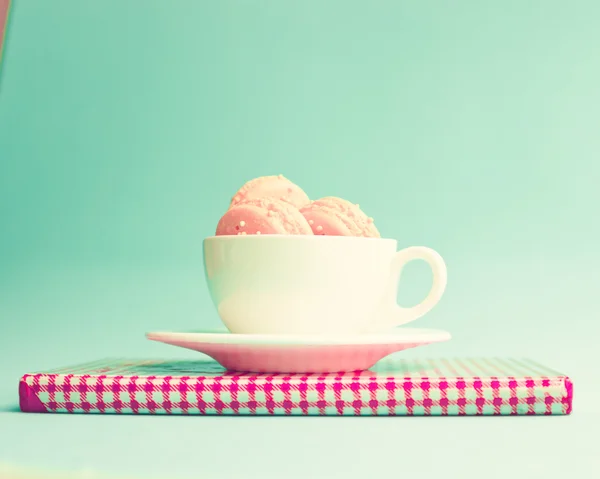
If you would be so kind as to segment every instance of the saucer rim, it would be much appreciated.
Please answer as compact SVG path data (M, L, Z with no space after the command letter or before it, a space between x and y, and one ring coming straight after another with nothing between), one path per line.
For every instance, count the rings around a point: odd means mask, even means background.
M423 328L398 328L387 332L375 333L334 335L312 334L293 335L289 334L250 334L232 333L225 331L221 332L185 331L154 331L146 333L146 338L153 341L162 342L167 339L200 343L223 344L256 345L272 345L276 346L295 345L352 345L385 344L430 343L449 341L453 336L446 330Z

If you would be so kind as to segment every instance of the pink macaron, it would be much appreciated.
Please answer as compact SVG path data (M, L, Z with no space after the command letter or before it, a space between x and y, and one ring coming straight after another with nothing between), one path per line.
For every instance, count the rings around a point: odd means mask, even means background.
M263 176L249 181L242 186L233 197L231 202L230 207L234 206L244 201L263 198L274 198L288 202L298 208L305 206L310 202L309 198L303 190L282 175L275 176Z
M333 197L326 197L314 201L300 210L310 225L315 235L370 237L379 238L380 234L373 222L373 219L369 217L360 209L359 205L354 204L341 198Z
M230 207L217 224L216 235L250 235L273 234L302 235L312 235L313 231L307 221L297 208L288 202L269 197L265 198L249 199Z

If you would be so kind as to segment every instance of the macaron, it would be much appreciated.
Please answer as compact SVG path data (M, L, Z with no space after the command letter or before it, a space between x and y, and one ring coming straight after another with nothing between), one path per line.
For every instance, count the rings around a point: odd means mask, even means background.
M269 197L267 198L248 199L233 206L222 216L217 226L216 235L259 235L264 234L312 235L313 232L308 222L296 207L285 201Z
M230 207L234 206L244 201L262 198L274 198L288 202L298 208L305 206L310 202L309 198L301 188L286 178L281 174L276 176L263 176L249 181L242 186L233 197L231 201Z
M299 210L306 219L315 235L370 237L379 238L380 234L374 224L373 219L369 217L361 210L359 206L341 198L335 197L325 197L314 201Z

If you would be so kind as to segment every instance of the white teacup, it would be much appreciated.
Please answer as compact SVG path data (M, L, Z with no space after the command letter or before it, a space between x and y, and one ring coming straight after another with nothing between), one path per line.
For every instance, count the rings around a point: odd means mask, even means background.
M213 236L204 240L204 257L205 271L211 297L223 322L232 333L259 334L344 334L382 332L417 319L432 309L439 301L446 287L447 273L444 261L438 253L426 247L411 247L398 251L396 240L386 239L331 236L255 235L241 236ZM418 305L406 309L396 304L398 281L405 263L417 259L425 260L433 270L433 284L426 298Z

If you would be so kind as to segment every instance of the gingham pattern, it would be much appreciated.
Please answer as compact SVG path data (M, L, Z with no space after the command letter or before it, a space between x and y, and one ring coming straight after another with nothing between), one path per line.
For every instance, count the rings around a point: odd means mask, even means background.
M49 373L28 374L21 379L21 410L32 412L234 415L530 415L554 415L571 413L572 385L567 377L530 361L507 359L453 359L455 360L384 361L370 371L330 374L267 375L227 373L213 362L164 362L158 361L97 363Z

